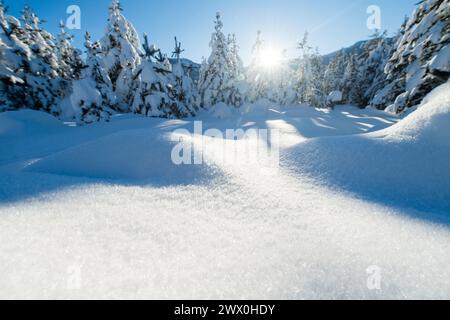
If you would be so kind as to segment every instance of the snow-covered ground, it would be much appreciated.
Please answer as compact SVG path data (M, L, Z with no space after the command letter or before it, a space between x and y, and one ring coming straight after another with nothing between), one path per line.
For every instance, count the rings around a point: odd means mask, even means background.
M204 154L207 160L203 165L178 167L171 163L171 152L177 141L174 130L182 128L193 131L194 120L170 121L132 116L117 116L109 123L78 127L60 123L46 114L27 111L0 114L0 298L215 298L219 299L388 298L450 298L450 130L450 88L448 84L436 89L418 110L403 120L378 111L342 106L331 112L316 110L305 106L280 109L254 105L226 115L226 119L204 114L199 117L205 128L280 129L280 170L266 171L256 165L235 166L218 161L214 153ZM221 139L208 139L211 149L224 147ZM382 283L379 290L373 286L379 276Z

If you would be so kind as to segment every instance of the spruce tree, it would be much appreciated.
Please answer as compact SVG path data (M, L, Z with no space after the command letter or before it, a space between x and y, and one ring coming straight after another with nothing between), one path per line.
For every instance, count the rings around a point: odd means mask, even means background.
M227 39L223 32L223 25L220 13L216 13L215 30L212 36L210 44L212 51L210 56L206 63L202 65L201 75L202 75L198 84L201 102L201 106L204 108L209 108L219 103L229 103L230 85L232 82L232 70Z
M26 108L44 111L57 116L61 114L59 103L69 88L68 83L59 77L59 69L53 36L42 27L42 22L27 5L22 12L22 22L11 16L5 16L3 3L1 4L2 20L2 30L1 34L3 50L2 57L4 64L1 77L2 85L2 99L5 105L4 109L11 110Z
M343 80L346 68L346 56L344 51L341 50L337 52L335 57L329 63L326 68L325 77L325 83L324 85L325 89L325 93L329 94L334 91L342 91L343 87Z
M233 34L228 37L229 54L229 58L231 69L231 77L227 95L228 99L227 104L232 106L239 107L244 103L247 92L247 88L245 79L243 62L239 54L239 48L237 44L236 36L237 35Z
M179 100L176 99L176 93L171 83L172 73L172 68L168 60L167 56L163 55L160 50L153 45L149 45L148 36L144 34L144 43L143 48L145 53L140 65L138 67L134 79L137 86L132 89L135 93L133 99L132 112L152 117L171 118L182 118L190 115L190 110L180 109Z
M81 52L72 45L73 36L66 32L64 23L61 20L60 25L60 32L58 36L57 50L57 54L59 69L59 75L68 80L76 80L80 78L82 72L84 67L84 63L81 57Z
M29 58L31 55L31 50L22 42L16 37L21 24L15 17L7 17L3 1L0 1L0 111L16 110L25 107L26 94L24 88L26 85L25 80L24 69L29 69Z
M343 91L342 89L344 103L345 102L349 104L357 105L361 99L362 89L360 85L359 76L358 53L355 51L350 54L346 69L344 74L343 85Z
M136 86L134 76L141 61L140 43L138 35L132 24L126 19L122 13L123 10L119 0L113 0L109 9L109 17L105 35L100 42L103 51L101 54L103 58L106 69L113 86L114 90L120 101L120 111L125 112L130 111L130 106L133 100L134 96L132 89Z
M306 32L302 40L298 45L298 49L302 52L297 62L299 66L297 72L295 89L301 102L310 104L315 107L326 107L327 96L326 89L324 84L325 80L325 65L322 60L322 58L319 54L318 50L311 47L308 42L308 32Z
M449 48L450 40L448 36L450 32L449 14L450 10L450 4L448 0L424 0L419 3L417 8L407 23L403 25L398 42L396 44L396 49L386 66L387 82L385 86L372 100L371 105L376 108L383 109L389 106L392 111L399 113L408 108L419 104L426 94L439 85L448 81L450 75ZM397 100L400 95L401 99Z
M187 70L183 67L180 57L182 52L185 52L181 47L181 43L177 41L177 38L175 38L175 48L172 57L176 59L174 64L172 66L172 80L171 78L172 87L170 91L172 98L176 101L178 109L187 115L194 116L199 109L198 104L198 95L193 81L190 75Z
M261 99L268 99L268 94L269 84L266 76L262 67L262 53L264 49L264 42L262 38L262 32L258 30L257 37L255 43L252 48L252 57L250 65L248 69L247 76L250 88L249 89L248 98L249 102L253 103Z
M280 61L280 65L277 67L277 71L273 75L272 85L274 90L273 102L283 106L290 105L298 103L297 93L295 90L295 70L292 68L290 59L288 59L286 55L286 51L284 51L282 57L284 58Z

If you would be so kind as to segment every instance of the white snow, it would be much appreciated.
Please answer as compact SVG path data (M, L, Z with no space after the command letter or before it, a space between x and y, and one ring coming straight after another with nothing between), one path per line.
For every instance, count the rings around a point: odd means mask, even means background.
M341 91L332 91L328 96L327 100L328 100L329 103L337 103L342 102L343 99L343 95Z
M218 119L226 119L232 117L233 113L233 109L229 106L226 104L222 102L219 103L211 107L210 112L210 114L214 117Z
M97 178L146 181L153 184L190 184L217 175L210 166L177 166L171 161L172 151L176 145L182 141L183 137L169 133L160 134L159 130L140 129L127 131L109 135L103 138L65 150L35 162L27 167L28 171L67 175L81 176Z
M380 111L343 106L334 111L320 110L302 106L295 108L247 108L247 113L234 115L226 119L217 119L206 113L196 120L203 120L204 129L253 128L280 129L281 166L279 172L266 174L257 166L236 167L218 163L211 156L204 165L175 168L169 161L171 148L179 137L172 133L177 129L193 130L193 121L177 121L128 116L113 117L112 122L80 127L62 126L48 116L31 110L0 114L0 146L0 298L90 298L273 299L330 298L334 299L363 298L450 298L450 182L448 117L450 113L449 86L445 85L434 91L417 111L402 120ZM381 290L370 290L367 283L370 279L367 270L381 271ZM210 143L222 144L219 138Z

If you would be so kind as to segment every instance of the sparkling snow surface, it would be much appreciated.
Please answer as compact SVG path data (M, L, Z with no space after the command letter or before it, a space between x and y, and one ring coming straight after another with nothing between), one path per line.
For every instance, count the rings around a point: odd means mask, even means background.
M426 144L435 157L426 157L429 166L438 165L443 177L449 176L450 167L441 156L448 155L449 131L442 130L442 143L434 144L435 130L429 129L434 120L440 125L449 113L449 105L434 107L439 116L430 115L425 105L395 126L399 119L378 111L341 107L329 112L300 107L280 110L246 106L247 113L218 120L206 114L199 117L205 128L276 128L281 130L281 167L278 172L266 171L257 166L236 166L221 164L210 154L205 165L175 168L170 161L174 129L193 129L193 121L169 121L128 116L116 117L110 124L98 124L79 128L61 124L47 115L31 111L0 114L0 298L211 298L215 299L394 298L450 298L450 227L448 209L450 184L437 179L440 190L433 188L433 177L427 177L424 194L420 194L417 183L408 188L413 176L404 185L400 181L405 173L412 174L410 157L419 158L424 149L413 152L414 140L420 146ZM389 166L386 172L382 171L383 152L395 152L394 160L403 161L404 166ZM380 270L381 289L371 290L371 274L367 270ZM430 100L445 102L450 88L445 86ZM429 123L418 127L424 134L412 134L413 121L422 121L425 117ZM403 187L396 198L389 182L396 187ZM409 194L420 197L420 202L407 198ZM401 137L409 141L394 142L394 137ZM222 145L219 138L210 143ZM401 157L404 144L407 157Z

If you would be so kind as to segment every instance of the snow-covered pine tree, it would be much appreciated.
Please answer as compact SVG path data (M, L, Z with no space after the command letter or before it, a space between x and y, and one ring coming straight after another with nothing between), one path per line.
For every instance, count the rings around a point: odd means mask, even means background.
M313 106L320 108L326 107L327 99L328 94L325 91L324 84L324 80L325 66L320 55L317 50L310 56L310 69L309 86L307 87L306 98L306 102L310 103Z
M252 56L250 65L247 71L247 80L249 84L249 91L247 95L247 98L249 102L253 103L261 99L267 99L268 95L269 83L267 82L267 78L262 67L262 55L264 48L264 41L262 38L262 32L258 31L255 43L252 48Z
M300 51L300 55L296 62L297 66L297 70L295 78L295 84L294 88L301 103L307 103L309 98L308 95L308 91L310 90L311 68L311 57L313 53L313 48L309 46L308 41L308 32L305 32L304 36L301 42L299 42L297 47Z
M87 31L85 37L86 59L86 63L83 64L82 71L78 79L73 79L71 83L71 92L62 103L63 116L68 120L74 120L79 124L87 124L100 121L108 121L113 113L117 102L109 77L103 64L103 59L99 56L102 52L101 44L98 42L92 43L90 34Z
M297 62L299 66L297 72L295 89L301 102L310 104L315 107L326 107L327 97L326 89L324 85L325 77L325 65L323 62L322 58L319 54L317 49L312 48L308 43L308 32L306 32L302 41L298 44L298 48L302 53Z
M177 59L172 66L172 77L171 81L172 85L172 89L170 91L172 98L176 101L178 110L182 110L182 113L193 116L195 115L199 108L198 103L198 95L196 87L191 77L188 72L190 72L184 68L180 59L181 53L185 51L181 47L181 42L178 42L177 38L175 38L175 48L172 57Z
M328 94L334 91L342 91L343 83L343 79L345 74L346 66L346 55L344 51L345 50L341 50L336 53L336 55L330 62L326 67L324 84L325 92Z
M384 68L392 53L394 48L395 38L390 38L386 37L386 33L381 34L377 31L371 39L360 43L349 53L344 50L339 51L334 58L329 62L325 75L325 92L330 92L338 89L343 95L343 102L356 105L362 107L366 107L378 91L385 85L386 79Z
M362 92L363 89L359 80L359 63L358 57L359 55L355 49L349 56L347 60L347 65L346 69L344 73L342 89L343 98L343 102L354 105L358 105L361 100Z
M239 54L239 47L237 43L236 34L232 34L228 36L229 52L230 56L231 66L233 78L238 79L242 79L244 76L244 64Z
M113 87L120 103L119 111L126 112L131 111L130 107L134 98L133 88L137 85L134 82L134 76L138 67L141 62L140 41L137 32L131 23L126 19L122 13L123 10L119 0L113 0L109 9L109 14L108 23L105 36L101 40L102 54L107 72L112 82Z
M450 2L446 0L422 0L413 14L402 30L395 51L385 69L387 76L387 84L372 100L371 105L376 108L383 109L387 107L393 112L399 113L407 108L419 104L426 94L439 85L448 81L450 73Z
M2 100L6 100L4 109L11 110L22 108L28 108L45 111L56 116L60 115L59 103L66 93L69 86L67 82L58 76L59 68L55 47L54 37L42 27L42 22L27 5L22 12L22 22L11 16L3 17L2 28L2 41L6 50L2 54L5 66L2 77ZM5 76L5 72L11 72L15 77ZM4 8L2 3L2 12Z
M273 73L272 78L271 85L273 89L271 94L272 96L272 101L280 105L284 106L293 104L298 103L297 93L294 87L295 81L295 72L292 67L290 59L288 59L286 51L283 51L282 58L279 65L276 69L276 72Z
M84 67L85 67L83 60L81 57L81 52L72 45L72 42L74 37L66 32L64 22L60 21L60 32L58 36L57 50L57 54L59 69L59 75L68 80L78 80L80 77Z
M29 48L17 38L16 31L20 26L20 22L15 18L11 17L7 17L3 1L0 1L0 112L19 109L24 107L25 97L26 94L24 89L25 85L25 81L23 72L18 72L24 67L28 67L29 57L32 54Z
M384 67L386 64L392 53L394 39L386 37L386 32L382 34L377 31L371 38L362 45L361 51L355 58L356 67L358 72L356 82L352 84L348 81L349 88L352 98L349 102L361 107L366 107L384 83L386 78L384 72Z
M219 103L228 103L229 101L230 84L232 80L232 71L228 45L227 39L223 32L223 25L220 13L217 13L215 22L215 31L212 35L210 46L212 50L211 54L206 63L202 65L201 76L198 85L201 102L201 107L205 108L209 108Z
M183 118L191 115L191 109L180 109L179 101L175 99L174 89L171 83L172 72L172 68L166 56L162 54L160 50L153 45L149 45L147 35L144 36L145 41L143 46L145 54L134 76L136 87L131 88L135 93L132 106L132 112L152 117L171 118Z
M239 107L244 103L247 92L247 87L245 79L243 62L239 54L239 46L237 45L236 34L228 35L229 58L231 69L231 77L229 87L228 99L227 104L232 106Z
M392 38L386 37L386 32L378 38L373 39L373 48L365 59L366 63L365 64L366 68L360 75L360 80L365 72L367 76L366 76L364 84L364 99L362 102L361 106L366 107L379 91L383 88L386 83L387 78L384 70L386 65L393 53L395 48L394 45L398 38Z

